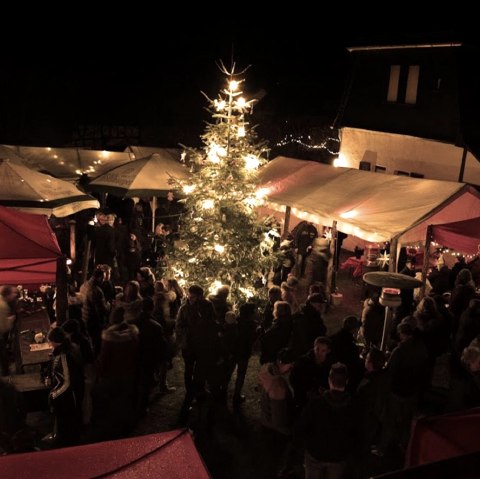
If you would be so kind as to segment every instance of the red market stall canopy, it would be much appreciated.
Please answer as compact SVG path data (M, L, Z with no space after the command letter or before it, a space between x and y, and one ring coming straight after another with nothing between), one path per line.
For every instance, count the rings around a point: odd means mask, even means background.
M451 223L436 225L432 226L432 239L440 245L454 249L463 253L474 255L480 254L480 216L469 220L459 221Z
M427 417L417 420L413 427L407 454L406 466L411 467L475 452L480 452L480 412L480 407L467 410L439 416Z
M51 479L107 477L124 478L146 478L193 479L209 479L210 475L196 449L189 432L176 430L168 432L74 447L0 457L0 476L4 479L27 479L47 477Z
M301 219L328 226L335 220L339 230L371 242L389 241L397 236L399 243L425 242L428 224L439 224L478 217L480 209L480 195L475 189L465 184L445 181L422 179L376 173L349 168L339 168L315 162L282 157L277 157L259 171L260 185L267 197L270 205L273 209L281 210L288 206L292 207L292 213Z
M22 285L48 283L55 282L56 270L56 259L62 255L55 236L45 216L26 213L0 206L0 284Z

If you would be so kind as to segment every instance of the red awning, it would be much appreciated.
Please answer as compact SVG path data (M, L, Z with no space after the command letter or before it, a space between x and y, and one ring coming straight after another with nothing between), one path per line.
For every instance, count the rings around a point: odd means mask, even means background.
M189 432L176 430L162 433L80 446L30 453L12 455L0 457L0 478L5 479L27 479L47 477L51 479L107 477L126 478L210 479L210 475L197 451Z
M0 284L23 285L55 282L56 266L56 259L62 255L55 236L45 216L26 213L0 206Z

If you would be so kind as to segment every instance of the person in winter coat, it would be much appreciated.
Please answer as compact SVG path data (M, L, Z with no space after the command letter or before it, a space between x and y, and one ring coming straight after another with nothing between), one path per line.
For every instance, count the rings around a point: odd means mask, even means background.
M264 364L261 369L259 375L259 383L261 395L261 423L265 427L283 435L288 436L291 432L291 428L293 421L293 405L288 378L288 374L293 366L293 357L290 349L285 348L279 351L276 362Z
M50 368L49 382L51 383L51 389L49 395L49 402L55 418L53 438L55 445L62 447L74 445L78 442L81 432L82 417L81 408L83 398L84 382L83 366L78 352L75 352L70 341L62 328L57 327L50 330L48 337L48 341L53 348L53 356Z
M219 326L216 321L215 311L211 302L204 298L203 289L197 285L191 285L188 290L187 301L180 307L177 318L175 330L177 339L177 345L181 349L185 365L184 375L186 394L180 416L180 422L184 421L194 398L203 392L206 383L212 374L216 372L215 366L220 353L219 334Z
M309 351L312 347L312 345L317 337L326 335L327 330L322 317L322 313L327 302L323 294L317 293L308 297L306 303L301 307L300 311L293 316L293 328L290 346L293 351L295 358L298 358Z
M329 375L329 389L308 404L303 412L295 429L295 436L297 441L302 441L305 446L305 479L315 479L325 477L342 478L345 470L347 460L353 454L356 436L356 422L353 403L350 396L346 391L348 372L346 366L340 363L335 363L331 368Z

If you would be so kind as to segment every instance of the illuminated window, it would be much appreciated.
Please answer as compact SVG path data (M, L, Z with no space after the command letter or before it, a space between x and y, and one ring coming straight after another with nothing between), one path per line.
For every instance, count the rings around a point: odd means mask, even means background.
M399 80L400 78L400 65L391 65L390 70L390 77L388 90L387 97L387 101L394 103L398 101Z
M416 104L418 87L419 75L419 65L410 65L408 69L407 86L406 90L405 103L408 104Z

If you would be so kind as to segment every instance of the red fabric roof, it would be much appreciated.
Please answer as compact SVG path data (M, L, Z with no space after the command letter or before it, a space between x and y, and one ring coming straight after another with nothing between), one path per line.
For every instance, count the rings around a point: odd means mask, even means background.
M440 416L422 418L415 422L413 429L407 454L406 467L416 466L465 454L480 451L480 407L468 410Z
M0 478L5 479L30 479L37 478L62 479L75 479L101 477L112 477L124 479L153 478L186 479L210 479L210 475L196 449L189 432L176 430L162 433L68 448L0 457Z
M26 213L0 206L0 284L33 284L55 282L56 258L62 255L55 236L51 229L46 216Z
M434 240L441 245L451 248L457 251L469 254L477 254L480 250L480 217L473 218L473 219L432 226L432 235Z

